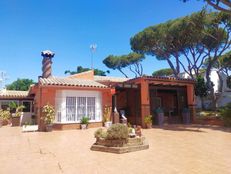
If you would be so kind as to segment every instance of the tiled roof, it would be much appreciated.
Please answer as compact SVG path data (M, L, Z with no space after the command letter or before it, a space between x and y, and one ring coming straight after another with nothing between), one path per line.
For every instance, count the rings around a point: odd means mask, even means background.
M171 77L155 76L144 76L135 78L129 80L128 83L131 82L133 82L137 80L138 79L143 78L148 80L159 81L163 81L168 82L166 81L170 82L183 83L195 83L195 80L186 78L179 78Z
M148 79L161 80L167 80L180 81L195 82L195 80L187 78L180 78L170 77L156 76L143 76Z
M94 80L100 82L100 81L104 81L119 82L124 82L128 80L129 80L129 78L117 77L103 76L94 76Z
M39 79L39 83L42 85L51 85L66 86L70 86L87 87L94 87L100 88L104 88L108 87L104 85L97 82L93 80L89 80L73 78L65 77L50 77L48 78L41 78Z
M7 98L14 98L12 97L21 98L28 97L28 91L22 91L8 90L3 89L3 90L0 91L0 97Z

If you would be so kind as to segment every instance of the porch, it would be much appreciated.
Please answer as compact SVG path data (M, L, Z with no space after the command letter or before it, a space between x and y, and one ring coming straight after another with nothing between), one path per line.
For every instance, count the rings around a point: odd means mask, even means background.
M191 123L195 115L194 96L194 81L186 79L181 79L157 77L142 77L134 79L130 80L124 83L117 84L116 89L116 93L113 99L113 108L116 107L119 112L124 111L126 116L129 123L133 125L142 125L142 127L145 127L144 121L144 117L148 115L152 115L153 119L153 125L157 124L157 117L155 112L157 108L161 108L163 110L165 119L165 123L170 124L183 124L182 112L184 108L189 108L191 117Z

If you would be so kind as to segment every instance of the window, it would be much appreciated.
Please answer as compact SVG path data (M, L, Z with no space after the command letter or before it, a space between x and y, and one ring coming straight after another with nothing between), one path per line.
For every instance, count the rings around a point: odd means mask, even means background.
M87 114L90 119L91 120L95 120L95 97L87 97Z
M23 110L23 112L31 112L31 102L29 101L23 101L23 103L22 103L24 107Z
M77 97L77 120L81 120L82 117L87 116L86 111L86 97Z
M96 118L96 101L95 97L66 97L66 120L67 122L71 122L80 121L82 117L86 116L90 118L90 120L95 120ZM58 120L60 120L59 118Z
M76 97L67 97L66 100L66 121L75 121L76 119Z

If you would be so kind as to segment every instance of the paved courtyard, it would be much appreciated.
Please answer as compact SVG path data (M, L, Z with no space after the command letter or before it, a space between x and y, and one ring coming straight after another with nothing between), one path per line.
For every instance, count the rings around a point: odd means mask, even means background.
M143 130L143 133L147 138L151 147L147 150L123 154L114 154L101 152L91 151L90 148L95 141L93 135L96 129L80 130L56 131L49 133L40 132L28 133L21 133L21 128L17 127L4 127L0 128L0 174L9 174L13 173L22 174L57 174L61 173L80 174L102 174L106 173L137 174L155 173L166 174L195 174L231 174L231 129L221 129L217 127L203 127L174 125L161 128L155 128L147 130Z

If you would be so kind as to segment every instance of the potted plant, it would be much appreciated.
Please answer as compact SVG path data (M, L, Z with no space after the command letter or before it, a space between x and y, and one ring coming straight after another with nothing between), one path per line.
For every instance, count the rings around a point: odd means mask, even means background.
M80 122L81 129L87 129L87 127L89 123L89 118L86 116L82 117L82 118Z
M161 109L160 107L156 109L156 111L157 121L158 125L162 126L164 123L164 114L163 109Z
M48 104L44 106L43 105L42 112L43 113L42 120L44 121L46 130L48 132L52 131L52 128L55 117L55 110L53 106L49 104Z
M15 102L10 102L9 105L10 109L13 113L11 114L12 118L12 126L19 126L20 124L20 118L23 112L23 109L26 107L23 105L19 105Z
M183 108L182 112L183 122L185 124L190 124L190 112L188 108Z
M144 117L144 122L146 126L146 128L150 129L151 127L152 129L152 115L148 115Z
M111 113L112 109L110 106L105 106L103 115L104 121L104 126L108 128L109 127L112 125L111 117Z

